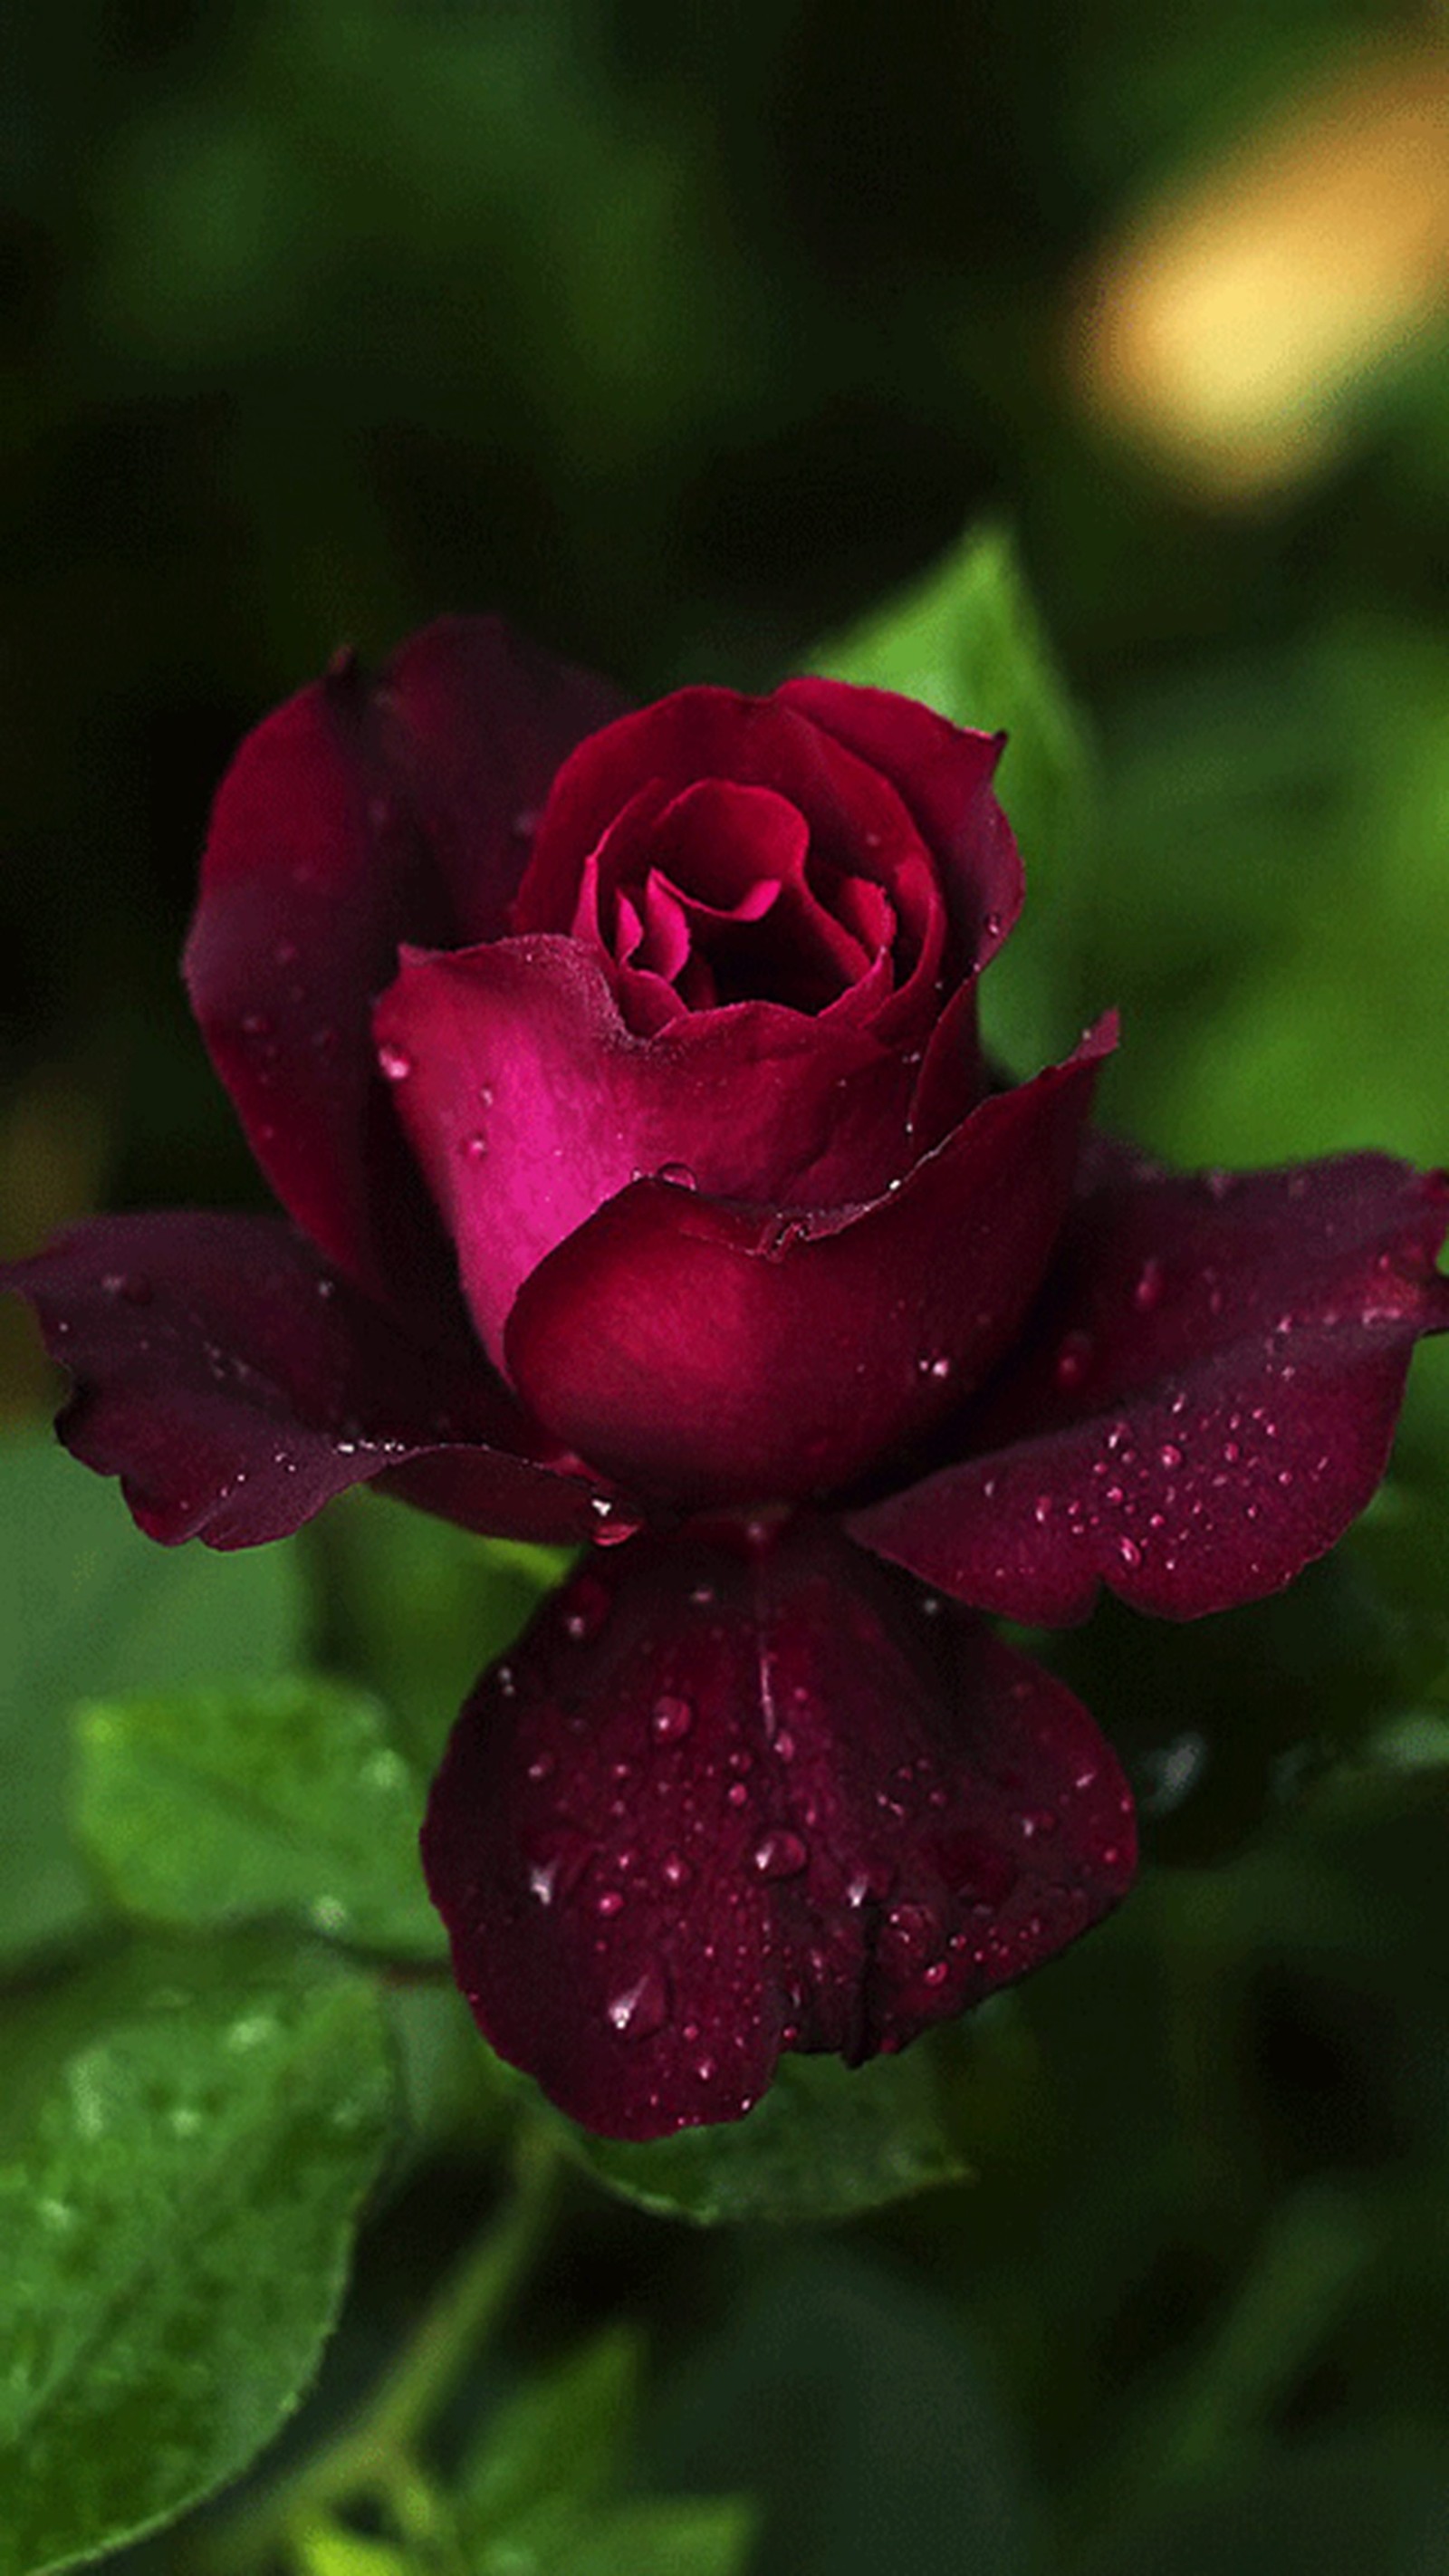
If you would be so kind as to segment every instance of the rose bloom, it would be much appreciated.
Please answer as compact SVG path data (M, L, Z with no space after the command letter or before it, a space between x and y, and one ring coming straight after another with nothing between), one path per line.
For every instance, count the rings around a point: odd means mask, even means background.
M1001 743L888 693L803 678L762 699L696 686L640 712L479 619L420 634L373 680L346 656L246 742L217 799L185 972L205 1041L286 1216L184 1213L95 1219L9 1271L75 1382L60 1433L158 1539L235 1547L280 1537L363 1480L485 1533L593 1546L464 1710L431 1798L423 1855L463 1988L488 2039L589 2127L636 2139L746 2112L786 2049L889 2052L1057 1952L1118 1901L1135 1867L1132 1802L1117 1760L1076 1698L982 1621L1077 1622L1105 1584L1137 1608L1183 1619L1271 1592L1334 1541L1382 1477L1414 1339L1448 1324L1449 1184L1372 1153L1236 1178L1166 1174L1090 1131L1093 1085L1116 1028L1104 1020L1065 1062L1013 1087L979 1053L975 988L1021 905L1019 856L991 783Z

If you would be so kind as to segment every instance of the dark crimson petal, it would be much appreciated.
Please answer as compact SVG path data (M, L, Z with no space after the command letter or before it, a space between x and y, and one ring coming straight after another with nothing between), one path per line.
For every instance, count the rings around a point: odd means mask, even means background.
M371 1036L371 1004L393 975L401 939L446 943L495 935L527 854L531 829L561 760L583 736L618 713L620 700L601 683L522 646L496 619L444 620L412 640L371 684L349 660L272 715L244 744L216 799L186 963L187 986L209 1048L261 1165L284 1204L330 1257L359 1281L417 1311L431 1275L446 1282L450 1265L378 1076Z
M1017 919L1023 899L1023 871L1013 835L990 785L1007 738L957 727L927 707L891 692L818 678L789 681L777 694L893 783L938 863L961 951L961 971L978 972L998 950Z
M1282 1172L1116 1180L1080 1203L1030 1338L968 1432L972 1456L852 1518L858 1540L976 1606L1031 1622L1069 1622L1087 1615L1101 1581L1137 1607L1180 1619L1230 1607L1280 1587L1335 1542L1383 1478L1414 1341L1449 1326L1449 1282L1433 1266L1449 1225L1449 1181L1364 1153Z
M656 1180L629 1187L556 1248L522 1286L506 1334L508 1373L540 1421L637 1491L691 1506L830 1491L951 1413L1010 1342L1039 1284L1072 1192L1078 1147L1099 1060L1115 1040L1115 1024L1103 1023L1068 1063L987 1101L896 1187L866 1208L792 1216L694 1195Z
M136 1520L149 1535L171 1544L196 1535L220 1549L259 1543L291 1533L340 1490L381 1476L471 1526L530 1540L569 1542L597 1527L596 1486L545 1449L509 1397L466 1347L442 1354L414 1346L280 1218L171 1213L100 1218L70 1229L38 1256L0 1269L0 1283L31 1300L51 1354L71 1372L75 1388L57 1426L68 1448L97 1472L118 1475Z
M431 1890L451 1934L456 1975L486 2036L572 2116L603 2134L640 2139L744 2114L766 2086L782 2049L838 2052L852 2062L895 2048L1054 1955L1120 1899L1134 1874L1135 1836L1130 1797L1113 1754L1067 1688L904 1578L869 1564L822 1522L759 1533L755 1547L649 1537L596 1561L541 1613L507 1663L486 1677L463 1713L433 1791L422 1847Z
M393 1085L398 1108L460 1258L465 1293L486 1348L500 1358L506 1320L520 1285L551 1250L641 1174L667 1172L709 1191L809 1206L881 1191L907 1158L910 1069L857 1031L835 1030L771 1003L745 1003L701 1017L680 1016L646 1041L624 1028L604 960L572 939L531 935L447 956L405 953L400 975L377 1009L378 1040L400 1077Z

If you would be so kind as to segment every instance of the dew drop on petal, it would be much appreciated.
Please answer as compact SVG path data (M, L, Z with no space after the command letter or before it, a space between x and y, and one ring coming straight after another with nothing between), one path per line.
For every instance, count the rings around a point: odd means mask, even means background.
M653 2036L663 2028L669 2019L669 1995L663 1972L656 1964L648 1963L634 1980L614 1993L606 2003L606 2016L613 2029L622 2037L636 2040Z
M659 1167L653 1177L660 1182L691 1192L698 1189L698 1178L692 1167L686 1163L678 1161L669 1161Z
M1133 1540L1124 1536L1117 1543L1119 1556L1127 1567L1136 1569L1141 1563L1141 1550Z
M762 1836L752 1853L752 1865L761 1879L776 1880L800 1874L808 1865L808 1848L800 1837L787 1829L772 1829Z
M1133 1303L1141 1311L1150 1311L1159 1303L1163 1286L1163 1265L1159 1257L1150 1256L1144 1263L1133 1291Z
M488 1151L487 1137L476 1131L465 1136L461 1141L458 1149L461 1159L472 1164L477 1164L486 1158Z
M405 1051L389 1042L383 1042L377 1050L377 1060L384 1077L391 1082L400 1082L409 1078L413 1071L413 1059Z
M1162 1465L1169 1469L1176 1469L1183 1464L1183 1451L1174 1443L1164 1443L1159 1450L1159 1458Z
M1087 1372L1094 1354L1094 1344L1091 1334L1078 1329L1066 1333L1057 1353L1054 1373L1059 1388L1070 1389L1080 1384Z
M693 1723L694 1711L689 1701L674 1694L663 1694L655 1700L650 1717L651 1734L657 1742L668 1743L680 1741L689 1733Z

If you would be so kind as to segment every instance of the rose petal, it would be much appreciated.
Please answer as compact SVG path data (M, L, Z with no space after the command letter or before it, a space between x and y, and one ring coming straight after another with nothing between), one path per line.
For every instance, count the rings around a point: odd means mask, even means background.
M464 1710L433 1792L423 1843L430 1888L451 1932L456 1975L487 2037L571 2115L601 2133L639 2139L747 2112L786 2048L838 2051L852 2062L898 2046L1051 1957L1118 1901L1134 1873L1132 1802L1113 1754L1067 1688L901 1578L869 1565L823 1524L792 1524L749 1549L642 1538L588 1568L541 1616Z
M1369 1499L1385 1470L1411 1350L1419 1335L1449 1329L1449 1283L1433 1265L1449 1224L1449 1181L1367 1153L1280 1172L1116 1180L1082 1202L1031 1336L969 1430L971 1457L852 1517L855 1537L971 1604L1030 1622L1069 1622L1087 1615L1101 1582L1141 1609L1181 1619L1233 1606L1280 1587L1334 1542Z
M1002 945L1020 913L1024 888L1022 866L1013 835L990 785L1007 738L955 726L926 706L888 691L810 677L788 681L777 695L891 781L938 862L960 950L959 972L978 973Z
M342 1269L416 1313L431 1278L442 1292L451 1269L377 1072L370 1025L371 1002L393 976L400 939L446 942L495 935L528 852L530 831L560 762L582 736L618 713L619 699L602 684L522 645L495 619L446 620L414 638L372 684L348 660L273 715L244 743L216 801L185 966L191 998L216 1067L232 1096L253 1150L282 1202Z
M400 975L376 1011L379 1043L408 1074L394 1085L395 1100L459 1256L466 1298L487 1349L500 1358L506 1320L520 1285L551 1250L642 1174L657 1173L720 1195L766 1196L779 1205L823 1204L882 1191L910 1155L906 1113L912 1071L865 1036L764 1002L672 1021L647 1041L624 1027L603 960L573 940L533 935L451 955L405 954Z
M467 1349L439 1352L414 1346L280 1218L172 1213L101 1218L70 1229L38 1256L0 1269L0 1283L31 1300L51 1354L72 1373L75 1389L57 1425L69 1449L97 1472L117 1475L140 1527L169 1544L198 1534L214 1547L233 1548L288 1535L342 1489L385 1475L420 1502L493 1533L550 1542L581 1538L596 1524L589 1480L542 1447L516 1406Z
M919 833L891 780L778 692L774 697L752 697L722 688L693 686L607 725L562 765L513 909L513 927L519 932L555 930L572 920L579 868L616 816L647 780L675 797L707 780L767 789L803 814L819 860L846 873L873 874L887 886L901 861L920 852Z
M523 1283L506 1332L507 1371L541 1421L634 1489L686 1507L794 1496L837 1488L951 1413L1010 1342L1040 1281L1071 1193L1079 1140L1100 1058L1116 1039L1108 1021L1066 1063L987 1101L887 1194L864 1208L792 1216L688 1193L656 1179L627 1188L558 1246ZM735 1098L724 1089L719 1110L728 1118Z

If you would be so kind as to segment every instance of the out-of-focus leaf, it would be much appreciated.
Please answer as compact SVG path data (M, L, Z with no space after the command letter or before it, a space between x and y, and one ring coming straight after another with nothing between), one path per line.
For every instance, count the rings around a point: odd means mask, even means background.
M446 1954L443 1931L426 1895L417 1849L424 1785L393 1740L387 1712L370 1695L314 1676L88 1705L79 1714L76 1805L79 1839L121 1909L161 1927L222 1927L274 1916L389 1957L431 1959Z
M655 2450L672 2483L723 2485L744 2461L763 2510L753 2576L995 2576L1035 2576L1042 2562L1015 2441L980 2365L965 2318L885 2265L822 2248L783 2259L672 2386L656 2431Z
M294 1660L301 1644L303 1591L294 1551L278 1546L222 1558L200 1547L164 1550L135 1530L114 1487L82 1470L47 1439L9 1442L0 1456L0 1755L5 1787L0 1832L0 1957L21 1955L82 1927L96 1905L71 1849L66 1826L65 1778L70 1748L65 1719L77 1699L105 1691L168 1690L224 1677L270 1675Z
M458 2511L465 2538L481 2546L540 2507L584 2506L606 2491L617 2478L633 2427L641 2369L641 2349L638 2335L623 2329L608 2332L553 2370L537 2376L492 2415L463 2464L458 2486Z
M586 2517L563 2517L547 2529L523 2529L486 2547L475 2562L478 2576L550 2576L742 2576L754 2531L755 2517L747 2500L691 2498L645 2502Z
M543 1596L560 1581L569 1561L566 1552L478 1538L447 1523L368 1494L343 1496L304 1538L321 1578L327 1660L357 1673L398 1713L416 1760L431 1772L459 1708L483 1669L507 1651Z
M1449 2563L1449 2474L1442 2443L1421 2436L1309 2447L1117 2529L1094 2550L1081 2576L1368 2576L1434 2576Z
M744 2121L691 2129L665 2140L636 2145L601 2139L571 2127L567 2132L574 2154L606 2186L654 2213L710 2224L765 2220L782 2223L839 2219L963 2177L966 2170L943 2130L930 2052L922 2047L901 2058L884 2058L851 2070L832 2058L785 2056L770 2090Z
M989 525L973 529L918 586L888 602L860 626L810 655L811 666L855 683L891 689L929 704L954 722L1009 735L996 783L1020 844L1027 870L1028 910L1024 921L983 984L983 1003L993 1040L1011 1060L1032 1064L1058 1044L1077 1005L1073 950L1096 799L1095 763L1084 728L1053 660L1008 531Z
M241 2471L290 2413L310 2380L341 2300L358 2210L375 2174L391 2122L394 2080L379 2003L369 1983L249 1942L205 1948L146 1946L9 2009L3 2031L8 2088L0 2121L0 2270L7 2318L0 2372L0 2576L31 2576L90 2557L167 2521Z

